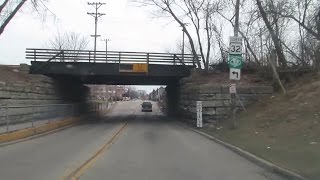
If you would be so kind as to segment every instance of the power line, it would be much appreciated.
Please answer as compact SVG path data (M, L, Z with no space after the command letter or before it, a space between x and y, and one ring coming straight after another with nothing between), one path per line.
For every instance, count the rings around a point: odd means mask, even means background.
M95 8L95 12L91 13L87 12L87 14L93 16L95 20L95 34L90 36L94 37L94 63L96 59L96 40L98 36L99 36L101 35L97 35L97 26L98 18L106 14L102 13L99 13L98 10L101 6L107 4L105 3L97 2L89 3L88 1L88 5L90 5L94 7Z

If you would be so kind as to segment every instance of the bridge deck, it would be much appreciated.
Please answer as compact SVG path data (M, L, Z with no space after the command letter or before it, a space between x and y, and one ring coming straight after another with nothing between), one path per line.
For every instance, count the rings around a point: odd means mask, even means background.
M194 56L189 54L152 53L136 52L97 51L96 54L92 51L56 50L48 49L26 49L26 58L32 60L30 72L33 74L41 74L53 77L70 77L77 78L83 82L89 84L166 84L171 81L176 81L176 80L190 75L190 69L194 68L195 60ZM136 65L141 65L142 69L141 68L137 70Z

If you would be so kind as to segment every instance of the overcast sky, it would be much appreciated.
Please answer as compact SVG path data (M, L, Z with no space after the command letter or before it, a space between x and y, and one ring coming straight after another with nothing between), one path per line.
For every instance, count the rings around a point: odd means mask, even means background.
M49 12L45 22L41 21L36 13L32 13L29 7L25 6L10 23L0 37L0 64L9 64L30 63L25 58L25 48L40 48L45 47L46 42L58 32L77 32L89 37L90 41L87 49L93 49L93 39L89 36L94 33L94 20L92 16L87 15L87 12L91 12L94 10L92 6L87 5L88 1L82 0L52 0L45 5L56 15L55 21L53 17ZM129 51L150 51L163 52L171 47L175 46L176 42L181 40L182 32L178 25L170 19L162 19L152 18L151 11L143 7L139 7L128 0L103 0L106 4L99 9L99 12L107 14L100 18L98 25L98 32L103 38L107 37L111 40L108 46L110 50ZM105 50L105 44L103 41L97 40L97 50Z
M37 14L33 13L31 9L28 5L24 6L7 27L4 32L0 37L0 64L10 64L31 63L25 57L25 48L44 48L49 39L59 32L61 33L68 32L77 32L89 37L90 41L87 49L93 49L93 39L89 36L94 33L94 17L87 15L87 12L93 12L93 7L88 5L86 0L51 0L45 5L55 14L55 18L49 12L45 22L42 21ZM100 18L98 25L98 33L103 38L108 38L111 40L108 46L108 50L121 51L141 51L162 52L174 47L176 43L182 39L182 32L180 26L170 19L165 19L153 18L151 14L151 10L144 7L140 7L127 0L100 0L106 4L99 9L99 12L107 14ZM105 50L105 43L99 39L97 41L97 50ZM152 87L147 88L152 90Z

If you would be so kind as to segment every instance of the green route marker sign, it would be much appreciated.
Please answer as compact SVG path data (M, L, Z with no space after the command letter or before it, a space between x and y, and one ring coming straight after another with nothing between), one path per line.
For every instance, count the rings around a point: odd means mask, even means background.
M242 67L242 63L243 61L242 56L241 54L237 55L235 55L229 54L228 61L229 66L230 68L241 69Z

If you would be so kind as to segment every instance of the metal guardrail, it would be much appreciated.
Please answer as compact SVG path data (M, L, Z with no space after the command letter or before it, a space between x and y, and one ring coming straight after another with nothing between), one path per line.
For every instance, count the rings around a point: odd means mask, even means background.
M175 65L184 65L195 66L197 61L192 54L183 54L161 53L142 52L110 51L95 51L97 52L86 50L67 50L45 49L36 49L26 48L26 58L35 61L40 61L63 62L79 62L102 63L113 63L126 64L141 63L152 64Z
M91 102L86 104L56 104L34 105L8 106L0 106L0 133L7 133L12 131L38 126L36 125L44 124L63 119L63 118L77 116L89 112L95 112L103 110L109 108L109 102Z

